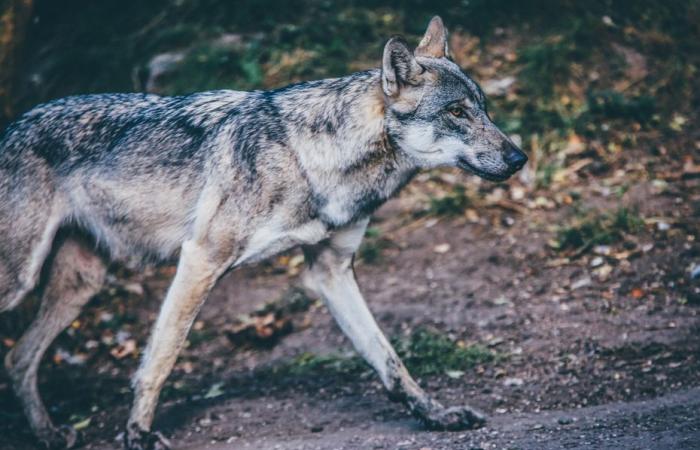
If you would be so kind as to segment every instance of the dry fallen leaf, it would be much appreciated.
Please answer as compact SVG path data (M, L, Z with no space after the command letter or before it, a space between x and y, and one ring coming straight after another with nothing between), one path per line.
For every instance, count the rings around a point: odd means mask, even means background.
M288 275L293 276L298 274L303 266L304 260L304 254L299 254L289 258L287 265L287 269Z
M213 384L212 384L207 392L204 396L205 399L209 399L218 397L224 394L224 390L222 389L224 385L224 383L218 382Z
M465 215L468 221L472 223L476 223L479 222L479 216L476 210L470 208L465 211Z
M127 356L134 354L137 348L136 341L133 339L127 339L121 344L117 346L110 350L110 354L117 359L122 359Z
M80 431L86 428L90 425L91 421L91 417L89 417L85 419L74 424L73 423L73 427L76 431Z
M689 155L684 159L683 172L683 176L687 178L691 178L693 177L700 176L700 165L694 163L693 158Z
M596 269L594 272L597 278L601 281L606 281L609 277L613 269L613 267L612 266L608 264L604 264Z
M232 330L227 333L230 340L235 343L240 344L247 342L251 342L260 345L268 345L276 343L277 339L291 332L293 328L291 319L287 317L282 317L273 311L265 314L251 316L246 319L240 324L235 326Z
M568 155L572 155L582 153L586 148L585 142L583 141L581 137L574 133L571 133L568 138L566 147L564 150L564 154Z
M642 289L638 288L635 288L631 290L630 294L633 298L638 299L642 298L644 296L644 292Z

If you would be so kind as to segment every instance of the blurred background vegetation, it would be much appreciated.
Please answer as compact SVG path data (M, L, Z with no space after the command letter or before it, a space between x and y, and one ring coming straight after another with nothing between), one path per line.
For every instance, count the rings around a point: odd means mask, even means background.
M516 202L529 197L528 207L549 209L557 205L570 205L575 218L569 227L560 228L555 248L572 250L618 240L618 228L624 232L639 229L578 205L593 179L602 179L620 198L639 176L658 184L700 174L700 167L694 159L700 150L700 133L696 125L700 100L700 1L604 0L577 1L573 0L411 0L407 1L217 0L4 0L0 28L0 127L38 103L67 95L100 92L152 92L171 96L212 89L268 89L304 80L338 76L379 65L383 46L389 36L400 33L416 44L431 16L440 14L451 31L450 44L454 60L482 85L489 98L489 111L499 126L530 154L530 162L510 194ZM420 189L430 197L426 212L435 215L464 215L484 193L451 181L433 193L425 182ZM387 241L383 236L368 236L369 245L360 252L367 261L377 260ZM635 222L635 211L624 208L624 216Z
M517 134L527 150L538 152L537 185L548 186L571 140L562 137L595 138L598 156L609 157L642 138L678 134L695 122L700 92L697 71L700 54L700 1L606 0L461 0L358 1L262 0L221 1L217 0L5 0L0 35L2 125L37 103L71 94L98 92L147 91L177 95L206 89L249 89L270 88L301 80L336 76L378 65L385 40L393 34L402 34L416 43L431 15L441 14L450 30L454 59L486 88L496 120L509 134Z

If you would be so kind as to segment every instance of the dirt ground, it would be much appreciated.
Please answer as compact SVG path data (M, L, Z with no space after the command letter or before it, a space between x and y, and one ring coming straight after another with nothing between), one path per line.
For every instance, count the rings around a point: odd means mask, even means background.
M232 323L280 295L297 280L294 254L225 276L202 311L183 354L164 391L156 423L179 448L331 449L612 448L700 448L700 319L696 281L690 280L689 268L699 261L697 179L678 179L659 192L656 184L641 178L620 196L608 195L598 179L589 179L580 202L606 211L621 205L634 206L645 220L644 228L607 248L600 247L564 258L550 246L556 229L572 219L572 206L526 208L531 195L520 198L514 186L481 184L482 192L464 212L454 215L416 215L421 195L436 181L477 183L475 179L447 171L419 178L405 194L381 208L372 226L386 240L376 261L359 260L356 274L371 307L387 335L400 338L425 327L464 346L481 345L497 357L464 370L419 377L420 383L446 405L471 404L491 416L486 428L472 432L428 433L398 405L389 401L371 370L283 371L274 369L294 365L302 354L351 356L353 352L324 307L316 301L307 311L295 312L295 331L268 349L234 345L229 337ZM54 417L82 429L88 449L118 448L115 440L127 415L130 398L128 382L173 269L168 268L140 275L117 270L108 287L49 351L41 375L41 389ZM4 374L0 380L0 449L30 449L35 445ZM30 313L13 312L14 327L4 323L5 348L18 336Z

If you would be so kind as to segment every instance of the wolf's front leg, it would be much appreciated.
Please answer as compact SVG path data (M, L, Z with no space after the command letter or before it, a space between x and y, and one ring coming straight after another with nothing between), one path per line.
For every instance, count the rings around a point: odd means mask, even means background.
M324 299L330 311L343 331L350 339L356 349L377 372L389 393L391 399L404 402L412 413L422 421L430 430L462 430L480 427L485 421L484 415L469 407L446 408L428 396L412 378L388 341L379 328L364 300L357 285L353 268L353 256L363 237L367 221L362 222L336 233L329 241L304 249L309 268L305 275L305 285Z
M127 450L160 450L169 448L169 442L159 433L150 431L160 391L174 364L185 340L194 319L212 287L223 271L223 265L212 261L211 253L196 241L188 241L183 244L175 278L170 287L151 335L139 369L133 378L134 400L125 434L124 443Z

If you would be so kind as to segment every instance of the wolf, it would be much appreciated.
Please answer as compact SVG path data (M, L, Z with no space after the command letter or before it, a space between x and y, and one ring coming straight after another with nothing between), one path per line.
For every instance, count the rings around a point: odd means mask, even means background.
M100 290L111 261L136 267L156 261L177 260L177 267L132 383L134 399L124 434L124 447L129 450L170 448L167 438L151 428L159 395L197 314L217 280L226 273L300 245L307 265L302 284L322 299L359 354L375 369L391 399L402 402L430 430L462 430L481 426L485 416L469 406L446 407L432 398L413 380L373 317L356 282L352 262L373 211L403 187L419 170L447 166L458 167L488 180L503 181L523 167L528 157L489 119L483 90L450 59L446 28L436 15L414 52L400 36L389 39L384 48L381 67L339 78L301 83L269 91L242 92L223 90L173 97L144 94L103 94L66 97L33 108L6 129L0 141L0 311L13 309L34 289L43 297L37 317L5 358L5 366L32 429L41 443L54 449L75 446L78 439L73 428L54 426L37 391L37 370L43 354L54 338L75 319L84 304Z

